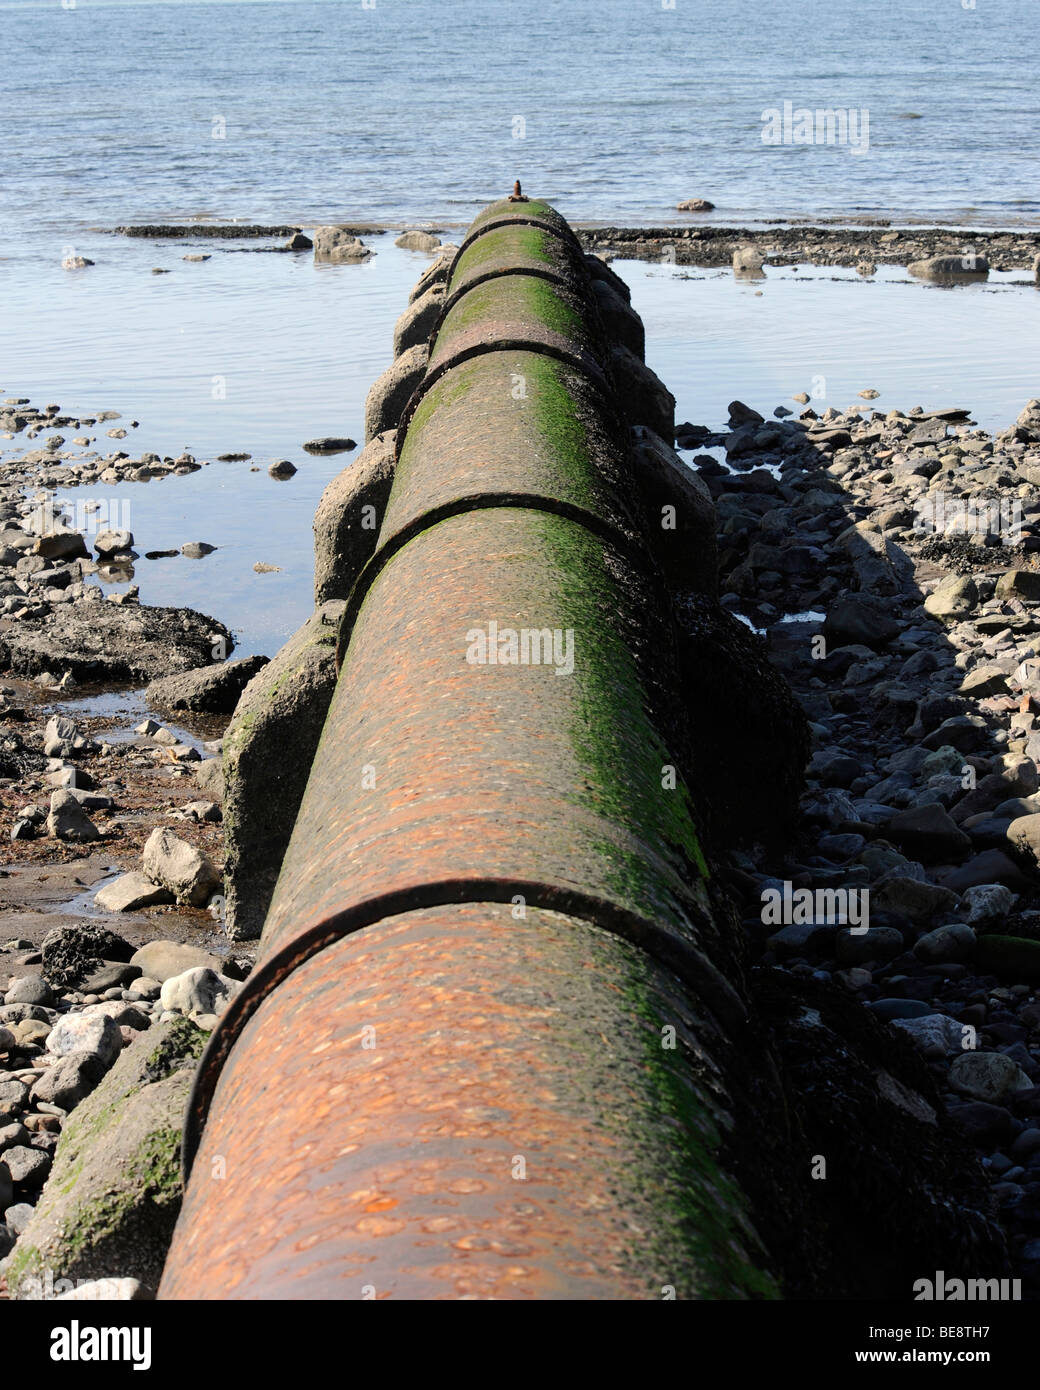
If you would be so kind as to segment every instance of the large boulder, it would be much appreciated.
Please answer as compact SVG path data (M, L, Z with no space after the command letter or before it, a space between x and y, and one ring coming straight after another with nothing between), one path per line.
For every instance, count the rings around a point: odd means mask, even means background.
M994 595L996 599L1010 599L1015 598L1033 601L1040 600L1040 572L1018 569L1007 571L1000 576L996 584Z
M155 1292L182 1198L179 1150L184 1111L197 1060L207 1035L185 1019L158 1026L132 1043L93 1093L81 1101L64 1126L51 1175L37 1208L3 1267L12 1296L19 1299L42 1299L61 1280L82 1280L111 1277L134 1278Z
M225 929L234 940L259 937L310 770L335 685L335 648L342 601L325 602L245 689L225 736L223 745L226 908Z
M242 691L249 681L267 663L268 657L258 655L205 666L194 670L163 677L151 683L144 694L150 707L163 711L185 710L208 713L232 713Z
M891 616L889 606L867 594L851 593L840 596L828 609L823 627L823 633L828 644L835 646L864 645L875 649L886 645L893 640L900 630L898 624Z
M695 592L715 596L718 591L718 563L716 539L717 517L710 492L701 477L684 463L674 449L653 431L643 427L633 429L636 475L643 504L646 532L666 581L673 592Z
M360 455L330 482L322 495L313 522L315 542L315 606L319 607L328 601L346 599L361 569L373 553L394 476L396 431L390 430L378 435L370 441Z
M316 228L313 236L315 261L334 263L357 263L365 260L373 254L353 232L350 228L330 225Z
M217 956L191 944L166 940L155 940L138 949L133 955L131 963L139 968L144 976L161 984L167 980L194 968L203 967L219 972L224 968L224 962Z
M121 913L159 904L167 904L174 900L166 888L153 882L143 874L135 871L120 876L104 885L94 896L95 905L105 911Z
M220 884L220 876L215 867L201 852L167 828L158 827L152 831L144 847L143 866L145 874L154 882L166 888L177 900L195 906L203 906Z
M958 827L941 805L930 803L897 812L887 823L885 835L902 850L925 863L944 862L963 859L971 847L970 837Z
M60 1019L47 1038L47 1051L59 1058L78 1053L87 1053L93 1055L103 1067L107 1068L117 1059L122 1047L122 1040L119 1028L107 1015L83 1012L69 1014Z
M907 268L909 273L920 278L939 280L973 277L985 277L989 270L989 263L986 257L972 253L938 255L922 260L910 263Z
M46 820L48 834L53 837L72 842L85 842L98 839L100 833L73 792L65 789L60 789L52 792L49 813Z
M442 285L446 283L453 264L457 248L453 246L442 247L440 255L424 270L410 293L409 303L413 303L422 297L434 285Z
M180 1013L194 1019L202 1016L221 1015L242 985L205 966L190 968L182 974L170 977L163 983L160 997L163 1010Z
M979 601L978 589L972 577L954 575L945 580L925 599L924 606L929 614L941 619L956 621L973 612Z
M24 618L0 632L0 669L26 677L46 672L71 675L77 682L146 682L163 675L189 670L211 661L215 650L230 652L234 645L232 634L223 625L190 609L152 607L83 600L54 605L44 617Z
M424 377L429 355L429 348L427 342L421 342L403 352L370 388L365 405L365 440L366 444L383 432L397 428L405 405Z
M394 353L395 359L410 349L428 342L443 307L445 299L445 287L443 283L433 284L422 296L413 301L398 319L394 331Z
M593 278L592 286L598 305L602 322L608 339L624 347L640 361L645 360L645 331L642 319L623 295L608 280Z
M437 251L441 245L441 239L433 233L415 229L404 232L395 239L395 246L408 250L430 253Z
M675 438L675 398L656 374L627 347L619 343L611 348L610 363L616 389L618 405L629 426L642 425L654 431L662 440L670 442Z
M42 975L59 990L78 989L83 982L110 961L128 962L133 954L133 946L103 926L77 926L58 927L47 933L42 944Z

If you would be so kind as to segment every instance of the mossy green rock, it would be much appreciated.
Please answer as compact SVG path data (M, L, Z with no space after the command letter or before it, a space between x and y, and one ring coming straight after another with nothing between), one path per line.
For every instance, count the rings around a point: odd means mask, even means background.
M259 937L308 778L336 682L335 653L338 624L345 604L341 600L325 602L245 688L223 740L226 930L231 939L254 939Z
M184 1112L197 1058L208 1035L185 1019L151 1028L126 1049L96 1090L68 1117L57 1149L53 1170L35 1212L6 1263L6 1280L14 1298L38 1300L60 1279L85 1280L107 1277L136 1278L149 1290L156 1290L182 1197L179 1150Z
M1040 980L1040 942L1020 937L998 934L989 934L979 937L975 955L975 966L985 973L991 973L1018 983Z

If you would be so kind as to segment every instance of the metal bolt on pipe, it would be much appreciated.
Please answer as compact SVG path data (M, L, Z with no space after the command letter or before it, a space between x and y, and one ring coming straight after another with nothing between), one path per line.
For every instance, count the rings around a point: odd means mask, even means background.
M159 1294L164 1298L756 1298L777 1294L729 1149L734 1131L730 1061L748 1026L740 969L714 906L692 806L663 732L662 706L675 705L660 577L633 497L638 489L590 274L570 227L548 204L497 202L478 217L454 260L424 379L402 415L395 478L376 547L345 609L338 682L261 940L258 965L214 1033L199 1070L184 1137L186 1196Z

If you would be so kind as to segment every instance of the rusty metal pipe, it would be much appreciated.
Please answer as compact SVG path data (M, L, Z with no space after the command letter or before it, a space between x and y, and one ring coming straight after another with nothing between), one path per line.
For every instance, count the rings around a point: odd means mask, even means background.
M215 1032L199 1070L185 1134L186 1197L159 1295L165 1298L387 1297L762 1297L775 1292L743 1195L722 1150L731 1122L726 1059L747 1023L739 971L714 916L691 806L655 717L669 640L654 572L631 508L632 462L610 402L609 356L584 260L559 214L535 202L522 215L554 251L553 274L482 274L479 263L503 267L518 230L508 203L481 214L455 261L427 373L399 430L399 462L375 553L348 603L339 680L261 940L258 966Z

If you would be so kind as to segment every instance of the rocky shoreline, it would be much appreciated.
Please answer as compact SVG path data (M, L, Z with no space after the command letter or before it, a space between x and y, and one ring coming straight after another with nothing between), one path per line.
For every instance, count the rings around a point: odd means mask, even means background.
M722 442L731 472L710 455L694 456L718 509L722 603L762 631L770 659L786 676L811 722L812 753L795 850L777 856L764 848L734 855L731 882L743 901L745 926L758 965L838 985L910 1037L926 1063L947 1112L975 1147L989 1180L1026 1298L1040 1295L1040 685L1040 402L1033 400L996 439L973 427L967 409L878 413L861 407L768 421L736 401ZM698 447L680 426L679 442Z
M1035 271L1040 252L1040 233L1033 231L988 231L921 226L894 228L881 218L865 227L797 222L753 227L681 224L634 228L573 224L584 249L606 258L645 260L709 268L733 265L734 253L750 245L762 248L763 258L776 265L810 264L816 266L869 267L872 275L877 265L907 265L943 255L984 257L995 271ZM332 229L291 225L186 223L114 227L113 234L134 238L176 240L259 240L289 237L291 242L274 250L308 250L311 242L305 233ZM345 238L354 239L401 230L395 227L363 224L336 224ZM398 244L407 244L407 237L449 231L454 237L459 228L431 225L422 232L405 231Z
M760 248L763 258L776 265L810 264L819 266L864 267L882 264L905 266L941 255L985 257L992 269L1008 271L1034 270L1040 253L1040 232L995 232L918 227L900 229L786 225L750 229L713 226L649 228L576 228L587 251L616 258L655 261L703 267L731 266L735 252L750 245Z

